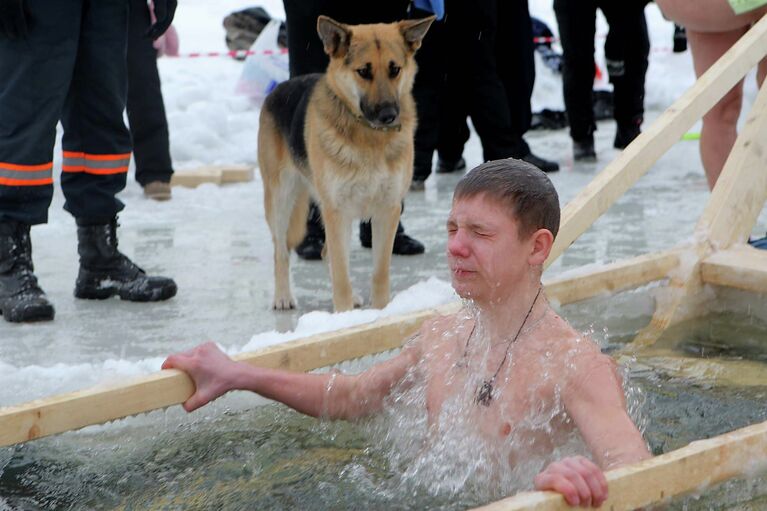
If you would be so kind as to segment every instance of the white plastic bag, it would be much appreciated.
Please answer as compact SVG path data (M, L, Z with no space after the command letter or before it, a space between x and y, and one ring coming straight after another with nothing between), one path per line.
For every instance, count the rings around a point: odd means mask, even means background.
M268 94L280 83L289 78L289 66L288 55L278 46L277 42L281 21L277 19L272 19L261 32L250 49L255 53L248 56L244 64L243 70L236 88L236 92L248 96L259 108Z

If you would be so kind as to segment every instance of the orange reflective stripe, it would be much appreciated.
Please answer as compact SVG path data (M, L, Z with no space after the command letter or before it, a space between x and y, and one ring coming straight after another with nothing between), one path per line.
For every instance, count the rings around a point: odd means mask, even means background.
M25 165L0 162L0 169L15 171L27 172L31 172L47 170L52 170L52 162L47 163L43 164L31 165Z
M81 172L96 175L111 175L124 173L128 172L131 153L98 155L81 152L63 151L64 159L62 165L63 172L72 173L76 173Z
M11 186L33 186L48 185L53 183L52 174L52 162L30 165L5 162L0 162L0 185Z
M66 158L83 158L87 160L102 161L109 161L114 160L129 159L132 153L112 154L100 154L100 155L81 152L63 151L63 156Z
M108 175L113 174L128 173L129 166L124 166L112 168L95 168L87 166L81 165L75 165L73 166L63 166L62 169L63 172L74 173L80 172L99 175Z
M129 168L126 164L126 166L113 168L98 168L86 167L79 171L73 171L76 172L82 172L90 174L99 175L110 175L123 173L127 173ZM72 171L66 171L69 172L74 172Z
M17 179L0 177L0 185L15 186L33 186L48 185L53 183L53 178L31 179L26 180L22 179Z

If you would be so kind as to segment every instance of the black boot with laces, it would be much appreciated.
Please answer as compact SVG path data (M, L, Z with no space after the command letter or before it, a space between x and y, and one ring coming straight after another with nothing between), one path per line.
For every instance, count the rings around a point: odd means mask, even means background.
M13 221L2 221L0 225L0 312L7 321L18 322L49 321L54 318L55 310L38 284L33 267L31 250L30 229L29 225Z
M117 250L118 242L116 234L117 220L113 220L106 224L94 225L78 225L78 251L80 258L80 267L74 293L75 297L86 299L105 299L116 295L125 300L142 302L166 300L176 295L177 287L171 278L147 276L145 272L128 258Z

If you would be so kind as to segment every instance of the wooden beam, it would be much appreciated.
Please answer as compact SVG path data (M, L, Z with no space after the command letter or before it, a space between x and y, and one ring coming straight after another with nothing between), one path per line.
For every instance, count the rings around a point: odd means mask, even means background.
M750 70L767 54L767 16L755 25L687 91L644 132L636 139L571 201L563 208L561 228L546 264L547 267L555 260L585 231L672 146L680 139L683 134Z
M715 383L717 387L763 387L767 382L767 364L751 360L712 358L707 359L682 356L677 352L667 349L658 350L653 346L648 349L633 353L629 360L624 360L622 355L616 354L619 363L631 364L632 370L651 370L656 374L663 374L675 378L681 378L687 381L709 384Z
M593 297L603 293L612 293L640 286L648 283L666 278L679 264L679 250L671 250L654 254L644 255L634 258L601 266L591 272L562 277L550 280L544 280L547 295L561 304L571 303Z
M688 262L659 301L651 323L639 333L633 343L633 347L647 346L655 342L668 326L700 314L703 309L696 302L700 296L703 283L701 261L717 250L725 250L738 241L744 242L751 230L767 198L767 100L767 85L763 85L734 145L694 232L694 237L697 241L689 253ZM759 23L767 23L767 15Z
M674 497L702 490L722 481L744 475L754 476L767 468L767 422L740 429L714 438L693 442L685 447L633 465L609 471L606 475L609 487L609 499L599 508L613 511L631 510L666 501ZM524 492L479 508L474 511L573 511L560 495L550 492Z
M246 165L207 165L195 169L183 171L175 171L171 179L171 185L176 186L181 186L193 188L205 183L210 183L219 185L224 184L242 182L248 182L253 180L253 167Z
M182 403L193 393L192 382L180 371L163 371L152 375L131 379L119 385L95 388L51 397L16 406L0 408L0 446L9 445ZM445 314L456 311L462 306L461 302L455 302L441 307L388 318L369 324L313 336L255 352L242 354L234 358L256 365L298 371L306 371L400 347L402 342L417 331L422 322L438 314ZM614 291L636 286L664 277L679 262L674 251L644 256L607 266L587 275L554 280L547 285L547 292L552 299L564 304L607 291Z
M0 408L0 446L5 446L84 427L181 403L190 397L195 388L186 374L177 370L166 370L151 375L129 380L119 385L98 387L39 400L15 406ZM400 347L402 342L416 332L423 321L437 314L445 314L457 311L462 303L458 302L432 309L384 319L368 324L304 338L254 352L242 354L233 358L255 365L299 371L306 371L339 363L343 361Z
M760 293L767 293L767 251L756 249L744 244L726 250L715 253L704 260L701 264L701 276L704 282L715 285L737 288L742 290Z

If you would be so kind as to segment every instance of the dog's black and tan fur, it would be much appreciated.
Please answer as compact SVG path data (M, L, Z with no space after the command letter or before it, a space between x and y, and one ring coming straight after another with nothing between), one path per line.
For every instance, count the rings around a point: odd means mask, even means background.
M318 20L318 31L330 60L326 73L297 77L279 85L267 98L261 112L258 140L258 160L264 184L266 218L271 231L274 245L275 287L274 309L288 309L296 306L289 286L289 251L303 239L309 199L312 195L319 204L326 230L326 258L329 264L333 290L333 304L336 311L350 310L355 304L348 271L351 228L354 218L371 218L374 268L371 293L372 307L381 308L389 302L389 269L393 243L404 197L412 177L413 141L416 122L415 106L411 91L416 71L414 55L434 18L386 24L347 26L322 15Z

